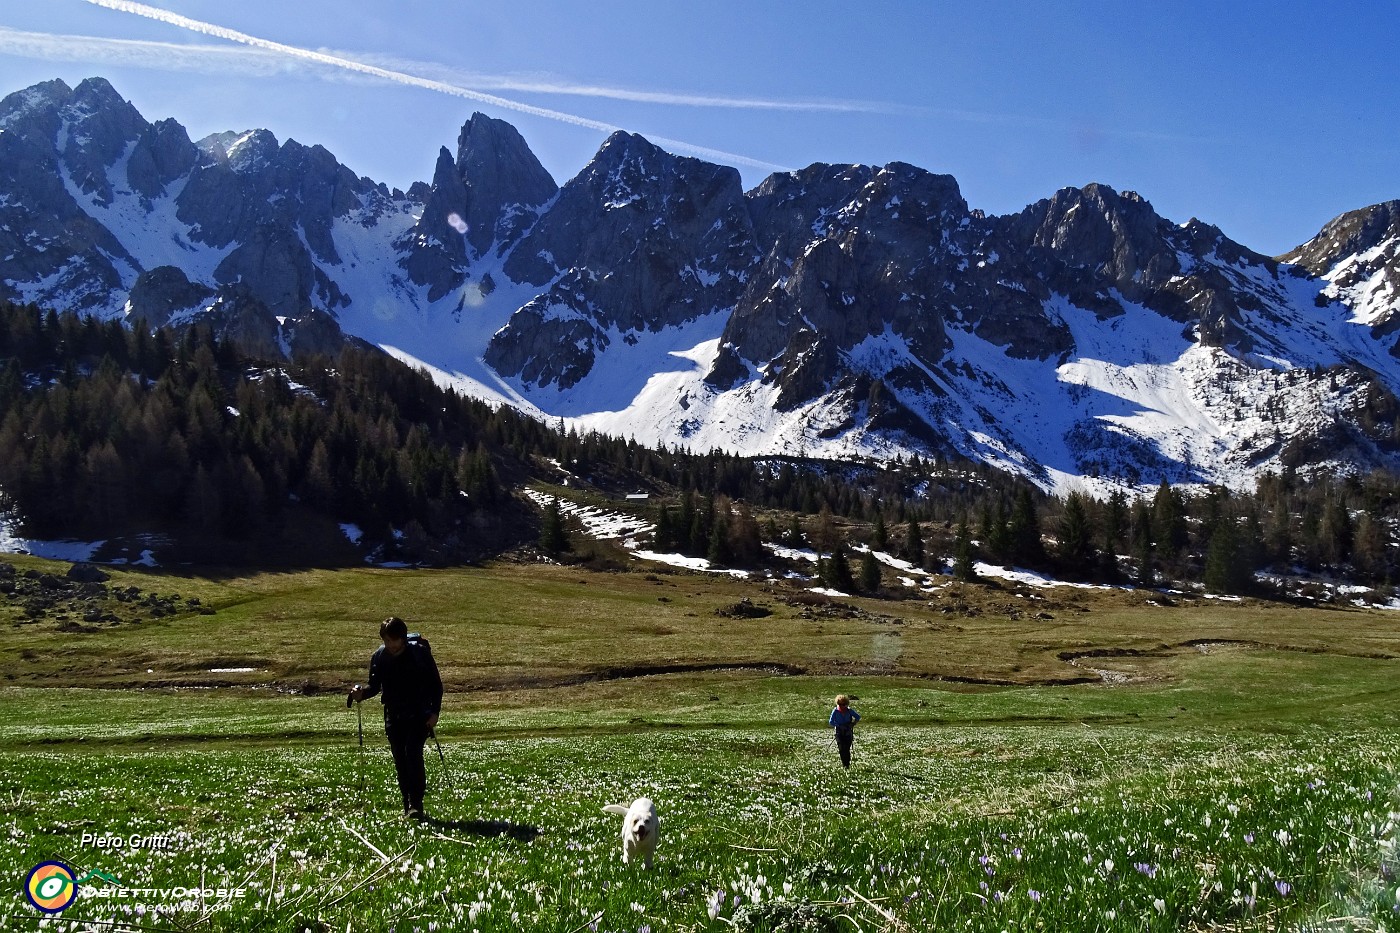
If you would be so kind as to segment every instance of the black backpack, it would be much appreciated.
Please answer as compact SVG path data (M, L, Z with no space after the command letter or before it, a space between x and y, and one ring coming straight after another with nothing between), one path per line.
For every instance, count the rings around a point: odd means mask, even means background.
M407 645L416 665L421 669L428 666L435 666L429 642L420 632L410 632L406 637Z

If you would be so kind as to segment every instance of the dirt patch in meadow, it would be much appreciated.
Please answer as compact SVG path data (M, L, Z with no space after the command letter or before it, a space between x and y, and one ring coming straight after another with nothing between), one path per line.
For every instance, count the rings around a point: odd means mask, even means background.
M530 675L526 674L487 679L470 679L450 686L479 690L498 691L576 686L589 683L683 674L735 672L759 673L771 676L800 676L811 672L799 666L777 662L718 662L714 663L625 665L575 672L563 672L552 675Z
M1130 665L1122 667L1096 667L1092 662L1096 660L1112 661L1138 658L1158 660L1193 654L1216 655L1228 652L1257 651L1273 651L1320 655L1325 654L1370 660L1396 660L1395 655L1379 652L1356 652L1340 651L1320 646L1302 646L1233 639L1193 639L1175 644L1166 644L1149 648L1090 648L1060 651L1055 655L1058 659L1074 667L1090 672L1104 684L1118 686L1165 682L1171 678L1159 672L1149 674Z

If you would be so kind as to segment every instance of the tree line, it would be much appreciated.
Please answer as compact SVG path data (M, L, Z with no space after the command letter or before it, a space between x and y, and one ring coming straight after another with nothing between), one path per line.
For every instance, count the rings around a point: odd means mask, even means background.
M281 367L249 359L206 329L145 331L25 306L3 305L0 316L0 490L27 535L39 538L106 538L143 531L196 539L254 539L279 532L294 512L303 520L308 513L357 527L367 544L414 559L449 558L468 553L477 518L501 508L509 498L478 428L491 415L486 406L443 391L380 353L351 349L332 362L312 359Z
M878 591L880 567L849 549L864 544L922 566L945 565L970 578L978 561L1022 567L1076 581L1197 582L1222 592L1246 592L1258 571L1329 573L1375 587L1396 582L1400 479L1390 473L1308 479L1286 469L1245 492L1214 488L1188 494L1163 482L1151 495L1049 497L1023 478L948 456L910 457L883 463L840 463L644 447L630 439L578 432L465 397L375 350L349 348L334 358L258 361L201 327L148 330L0 301L0 502L33 538L106 538L143 531L228 540L271 538L306 517L357 527L365 543L384 557L433 562L472 559L538 537L539 518L509 491L554 464L604 492L645 489L653 494L657 546L731 566L757 566L769 559L768 543L815 547L833 585Z

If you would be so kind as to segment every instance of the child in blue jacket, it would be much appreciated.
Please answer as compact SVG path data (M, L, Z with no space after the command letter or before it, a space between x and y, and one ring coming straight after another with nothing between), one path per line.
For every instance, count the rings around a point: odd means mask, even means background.
M842 694L835 697L835 706L829 718L829 725L835 729L835 735L843 766L848 769L850 764L854 733L854 726L861 718L859 713L849 706L849 696Z

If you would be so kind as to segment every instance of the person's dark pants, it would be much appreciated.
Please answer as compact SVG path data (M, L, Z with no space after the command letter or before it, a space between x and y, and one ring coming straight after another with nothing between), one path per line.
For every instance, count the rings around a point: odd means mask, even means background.
M395 764L397 779L406 812L423 811L423 800L426 788L426 772L424 753L428 731L425 720L415 719L385 718L385 728Z
M845 729L837 728L835 734L838 748L842 762L844 768L850 768L852 746L854 737L852 729Z

